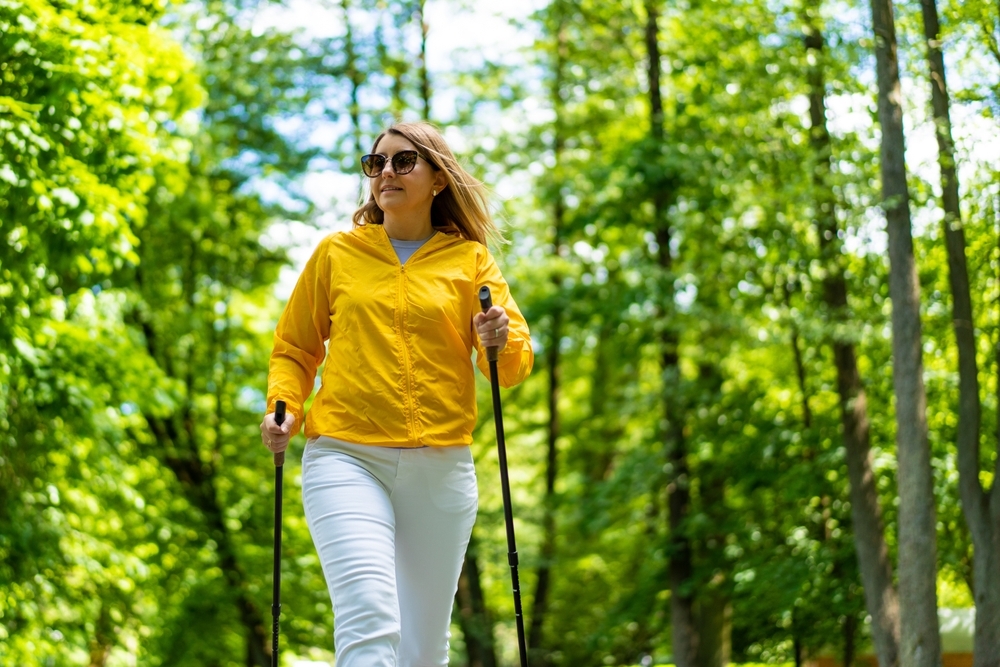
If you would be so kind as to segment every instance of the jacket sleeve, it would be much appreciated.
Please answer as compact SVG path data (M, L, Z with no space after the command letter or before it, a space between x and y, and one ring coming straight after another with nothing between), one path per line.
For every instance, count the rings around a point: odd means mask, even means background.
M510 320L508 340L505 346L498 354L498 372L500 385L509 388L523 381L529 374L533 366L534 356L528 325L513 298L508 285L494 259L485 246L477 259L476 292L484 285L490 288L493 304L503 307ZM485 376L489 378L489 365L485 350L474 327L471 322L473 340L477 351L476 365ZM476 302L478 311L478 298Z
M305 266L281 315L274 336L274 344L269 364L267 403L267 413L273 412L276 400L286 401L288 412L296 416L296 432L303 422L303 404L312 392L318 367L325 359L325 344L330 332L330 282L332 275L329 252L330 237L326 237L319 245Z

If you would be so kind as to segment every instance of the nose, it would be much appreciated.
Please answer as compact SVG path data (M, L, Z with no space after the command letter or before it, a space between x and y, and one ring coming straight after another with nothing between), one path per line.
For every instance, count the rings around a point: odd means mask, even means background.
M392 160L387 158L381 172L380 177L384 178L389 177L394 177L396 174L392 167Z

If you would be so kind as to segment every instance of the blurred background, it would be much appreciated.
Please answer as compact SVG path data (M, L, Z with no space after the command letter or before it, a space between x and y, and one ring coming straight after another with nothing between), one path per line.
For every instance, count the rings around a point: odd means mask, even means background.
M348 228L363 187L358 158L392 119L429 119L439 124L466 167L490 186L508 243L493 249L532 328L537 363L530 379L503 395L531 665L719 667L730 662L929 667L1000 664L1000 490L996 483L1000 352L1000 5L982 0L901 3L873 0L871 7L840 0L510 0L500 3L465 0L0 0L0 664L269 666L274 468L258 437L273 327L304 260L323 235ZM488 384L481 378L477 443L480 514L454 606L452 666L516 665L516 644ZM334 664L332 610L298 497L301 437L294 440L285 473L282 665Z

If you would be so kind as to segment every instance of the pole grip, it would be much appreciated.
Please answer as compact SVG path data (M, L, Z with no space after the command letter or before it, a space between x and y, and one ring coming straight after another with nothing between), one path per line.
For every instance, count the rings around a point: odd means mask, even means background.
M482 312L488 311L492 306L492 302L491 293L489 287L484 285L480 289L478 293ZM497 361L499 349L495 346L485 346L487 361Z
M282 425L285 419L286 413L286 403L282 400L277 400L275 404L275 409L274 418L277 425ZM285 455L284 451L278 452L273 455L275 467L283 466Z
M478 294L481 306L483 312L485 312L492 307L492 302L491 293L489 287L484 285L480 289Z

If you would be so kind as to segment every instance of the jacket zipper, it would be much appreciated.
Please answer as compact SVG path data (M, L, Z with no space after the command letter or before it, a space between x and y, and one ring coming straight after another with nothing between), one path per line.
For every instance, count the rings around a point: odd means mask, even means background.
M416 441L415 409L413 404L410 359L408 348L408 334L405 329L406 318L405 313L405 287L406 281L405 268L400 266L397 310L403 357L406 383L406 396L407 422L411 441Z

